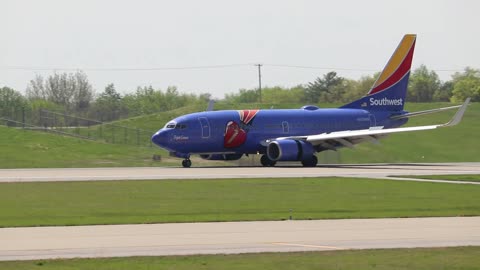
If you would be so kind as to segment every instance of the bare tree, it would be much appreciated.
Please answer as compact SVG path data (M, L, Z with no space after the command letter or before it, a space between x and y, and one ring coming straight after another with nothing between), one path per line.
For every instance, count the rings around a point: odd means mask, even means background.
M31 100L42 99L47 99L47 94L45 90L43 77L41 75L37 74L34 79L30 80L28 87L27 85L26 93L26 97Z
M78 71L74 73L56 73L49 75L45 81L42 76L38 75L31 81L26 90L28 98L32 100L35 99L43 99L62 106L67 110L72 110L77 112L84 111L89 107L94 97L93 89L85 73L81 71Z

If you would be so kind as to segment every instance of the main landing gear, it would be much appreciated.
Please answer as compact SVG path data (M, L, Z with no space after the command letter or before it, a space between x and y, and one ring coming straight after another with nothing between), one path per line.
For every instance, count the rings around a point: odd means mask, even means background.
M301 162L304 167L316 167L318 162L318 160L316 156L314 154L310 159L306 160L302 160Z
M267 155L262 155L261 159L260 159L262 166L267 167L271 167L275 166L276 162L277 161L271 161L273 160L269 159Z
M191 167L192 163L190 159L186 158L188 159L186 159L182 161L182 165L184 168L188 168Z
M311 158L303 160L301 162L304 167L316 167L318 162L318 160L316 156L314 154ZM267 155L262 155L261 159L260 159L262 166L267 167L271 167L275 166L276 162L277 161L271 161L273 160L269 159Z

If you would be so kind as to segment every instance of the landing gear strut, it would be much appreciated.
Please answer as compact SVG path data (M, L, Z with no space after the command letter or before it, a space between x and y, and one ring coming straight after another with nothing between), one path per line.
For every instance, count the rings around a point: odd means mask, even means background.
M191 167L192 163L190 159L186 159L182 161L182 165L184 168L188 168Z
M304 160L301 161L302 165L305 167L316 167L318 162L318 160L316 156L314 154L310 159Z
M273 160L269 159L267 155L262 155L261 159L260 159L262 166L267 167L271 167L275 166L276 162L277 161L271 161Z

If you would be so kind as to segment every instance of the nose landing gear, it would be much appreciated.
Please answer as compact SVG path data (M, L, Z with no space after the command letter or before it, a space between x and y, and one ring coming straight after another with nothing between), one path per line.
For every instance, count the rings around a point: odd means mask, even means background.
M186 159L182 161L182 165L184 168L188 168L191 167L192 163L190 159L186 158L188 159Z

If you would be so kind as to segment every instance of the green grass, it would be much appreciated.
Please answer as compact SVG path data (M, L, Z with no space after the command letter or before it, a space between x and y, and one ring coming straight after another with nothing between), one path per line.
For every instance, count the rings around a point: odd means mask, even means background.
M19 168L58 167L94 167L127 166L159 166L172 161L167 158L166 152L161 150L157 147L140 147L121 145L114 145L98 142L57 135L36 131L22 130L0 126L0 168ZM152 160L153 154L160 154L164 160L163 162L156 162Z
M468 175L418 175L400 176L397 177L401 177L410 178L427 179L440 180L459 181L480 182L480 175L470 175L466 174Z
M480 215L480 186L379 180L336 178L294 178L290 179L247 179L199 180L124 181L25 183L0 183L0 227L59 225L114 224L220 221L272 220L288 219L291 208L294 219L376 218L397 217L460 216L471 216Z
M155 257L106 258L98 259L41 260L9 262L0 262L0 268L21 270L28 269L42 269L46 270L67 269L93 269L97 270L120 269L133 269L137 270L148 269L174 269L178 270L187 269L240 269L244 270L251 269L273 269L277 270L288 269L302 270L307 269L340 269L344 270L371 269L381 270L386 269L422 269L426 270L451 269L479 269L480 247L452 247L450 248L431 248L397 249L363 250L337 251L311 252L246 254L232 255L207 255L185 256Z

